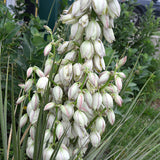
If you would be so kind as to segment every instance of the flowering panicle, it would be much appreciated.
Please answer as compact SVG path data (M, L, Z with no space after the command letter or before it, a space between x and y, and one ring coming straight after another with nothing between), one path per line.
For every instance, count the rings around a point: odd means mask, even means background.
M116 63L115 71L110 71L106 70L106 65L103 57L107 54L102 40L103 36L108 43L112 43L115 39L113 30L114 24L114 19L120 16L120 6L118 0L77 0L68 8L70 9L64 11L60 19L65 24L71 24L71 29L69 39L61 43L52 41L44 48L44 56L46 56L44 71L35 66L31 67L27 70L27 78L31 77L33 78L27 80L23 87L26 95L21 97L17 100L17 104L22 103L25 99L30 91L34 92L27 106L27 113L21 119L20 127L23 127L26 123L29 116L29 120L32 125L30 129L30 136L28 140L26 152L29 158L33 159L34 147L34 140L38 118L41 108L47 115L46 129L44 138L43 159L45 160L50 158L55 149L54 147L56 142L61 139L62 136L65 132L65 136L56 157L56 160L67 160L81 148L81 151L78 156L82 158L87 150L89 142L94 147L98 147L101 142L101 135L104 133L106 125L105 117L107 117L110 124L113 125L115 120L114 106L116 102L120 106L122 106L123 101L120 95L123 85L123 79L126 77L124 73L119 71L121 66L125 64L127 57L123 58ZM52 48L54 44L58 45L56 52L64 57L63 59L57 62L53 58ZM49 91L48 100L46 104L40 102L46 95L46 91ZM59 64L58 70L56 73L52 73L52 66ZM45 27L50 34L51 30L46 25ZM36 83L35 77L34 74L37 75L38 79ZM33 85L35 85L36 90L33 91ZM71 142L77 142L72 144Z

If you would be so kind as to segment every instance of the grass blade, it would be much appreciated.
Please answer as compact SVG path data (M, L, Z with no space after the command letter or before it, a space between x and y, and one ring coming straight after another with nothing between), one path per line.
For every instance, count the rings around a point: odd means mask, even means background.
M14 159L18 160L18 156L17 151L18 153L17 146L17 142L16 129L15 116L14 101L14 90L13 75L13 63L12 65L12 75L11 90L11 104L12 108L11 106L12 110L12 113L11 111L12 115L12 129L13 135L12 134L13 147L14 145L13 150Z
M1 130L2 138L3 146L4 160L7 160L7 128L6 124L7 126L6 119L6 113L4 111L3 101L2 96L3 98L2 91L1 83L2 81L1 66L1 59L2 45L2 41L0 41L0 118Z

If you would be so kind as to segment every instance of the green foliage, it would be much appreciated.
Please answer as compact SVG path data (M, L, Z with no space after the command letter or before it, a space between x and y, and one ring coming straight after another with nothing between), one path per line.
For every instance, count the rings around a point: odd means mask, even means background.
M31 65L37 65L37 66L42 63L43 59L43 53L44 47L47 43L48 39L48 35L45 31L44 33L44 29L43 25L47 22L41 20L38 18L31 17L31 21L27 24L23 22L20 20L14 18L10 13L7 7L2 3L0 3L0 41L1 53L0 58L1 62L0 66L1 72L1 87L0 96L2 96L2 103L4 102L4 97L7 97L7 104L4 104L4 106L8 105L7 106L6 110L1 112L2 114L7 112L11 114L11 92L14 92L15 97L17 97L19 93L20 87L19 89L18 84L25 81L27 68ZM8 120L7 124L7 128L5 128L6 132L4 130L2 125L0 132L4 131L4 134L8 135L11 125L11 116L10 114L6 115L6 116ZM11 70L9 70L9 72L6 76L6 73L8 69L7 65L8 61L9 58L9 66L13 66L13 74L11 74ZM11 81L13 78L14 85L14 89L11 88ZM0 137L0 145L1 147L2 145L2 137ZM2 150L0 146L0 153L4 151L6 154L6 150ZM15 118L16 124L17 126L17 118ZM0 156L0 160L4 158ZM8 86L6 89L6 83ZM13 96L13 101L15 101L14 98ZM18 112L19 114L19 110L18 108ZM1 118L3 118L2 115ZM46 37L45 39L43 38ZM0 106L3 107L2 105ZM7 78L7 82L6 81Z
M13 18L13 17L8 10L3 4L0 4L1 5L0 16L0 39L2 42L2 68L3 68L2 72L5 72L5 68L7 60L7 57L10 56L10 64L14 64L14 75L15 81L14 81L17 85L22 79L25 80L25 72L30 65L39 65L40 61L41 63L43 59L43 52L44 46L48 43L46 42L48 41L44 40L45 34L47 38L47 34L44 31L43 25L47 22L41 20L38 18L31 17L31 21L27 24L18 20L14 19ZM2 80L6 78L2 77ZM5 85L2 85L2 89L3 87ZM8 79L11 80L11 78Z
M135 26L131 20L134 14L133 9L134 11L135 3L134 5L132 1L128 3L124 3L121 5L122 9L121 16L116 21L115 30L114 28L116 40L112 45L113 49L117 51L120 58L123 54L126 54L128 58L127 62L125 66L127 68L132 68L134 63L135 63L137 57L140 53L142 55L139 60L134 76L134 82L139 86L137 87L141 88L151 73L158 70L158 68L160 69L159 61L153 57L156 51L156 46L153 44L152 39L152 35L158 30L159 24L159 19L155 19L153 15L153 10L152 6L153 4L147 9L146 14L142 16L138 26ZM157 79L154 78L151 84L153 85L154 83Z

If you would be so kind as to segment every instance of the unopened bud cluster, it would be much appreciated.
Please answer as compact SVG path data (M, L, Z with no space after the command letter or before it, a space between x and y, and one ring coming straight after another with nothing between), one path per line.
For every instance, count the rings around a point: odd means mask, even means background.
M102 41L103 36L111 44L115 39L113 31L114 23L114 18L119 17L120 13L120 6L117 0L76 0L67 11L66 9L60 19L65 24L71 24L71 30L69 40L59 44L57 51L60 55L64 54L64 58L59 62L53 61L52 55L52 42L47 45L44 50L44 56L48 56L43 71L37 67L30 67L27 71L27 78L29 78L24 85L20 84L26 93L26 95L21 97L17 100L17 104L18 104L25 100L30 90L34 91L32 87L35 84L36 88L27 106L27 114L23 115L20 121L20 127L24 126L28 119L32 125L30 129L26 152L29 158L33 159L34 145L37 123L41 107L43 108L44 112L47 112L47 124L44 138L43 153L43 160L49 160L54 151L53 142L54 133L56 134L56 138L55 142L58 142L66 130L66 134L57 155L56 160L67 160L72 156L76 154L81 147L81 151L79 157L83 158L84 155L88 148L88 144L91 143L93 147L98 147L101 141L101 136L105 130L106 124L105 117L108 117L109 124L113 125L115 121L114 102L121 106L123 101L119 94L122 88L122 82L126 75L122 72L118 72L121 66L124 65L127 59L125 57L118 61L115 67L115 71L107 71L104 60L104 56L106 55L105 48ZM47 103L43 106L41 104L40 100L45 96L45 92L48 87L50 92ZM57 73L52 73L52 68L59 63L59 69ZM38 76L39 78L36 83L33 79L33 74ZM50 82L49 77L50 73L54 74L50 77L53 77Z

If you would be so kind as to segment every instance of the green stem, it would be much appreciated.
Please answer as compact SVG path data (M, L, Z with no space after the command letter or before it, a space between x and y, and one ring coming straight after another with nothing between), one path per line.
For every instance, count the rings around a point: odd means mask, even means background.
M18 160L18 155L17 151L18 153L17 146L17 142L16 131L15 116L14 111L15 113L14 104L14 90L13 75L13 64L12 67L12 75L11 90L11 97L12 109L12 113L11 111L12 115L12 123L13 137L13 144L14 158L16 160Z
M4 123L5 129L5 133L7 133L7 99L8 95L7 97L8 89L8 80L9 66L9 56L8 58L7 69L6 80L5 93L4 107Z
M87 75L89 74L85 73L85 75L84 79L80 88L82 92L82 90L84 85L87 78Z

